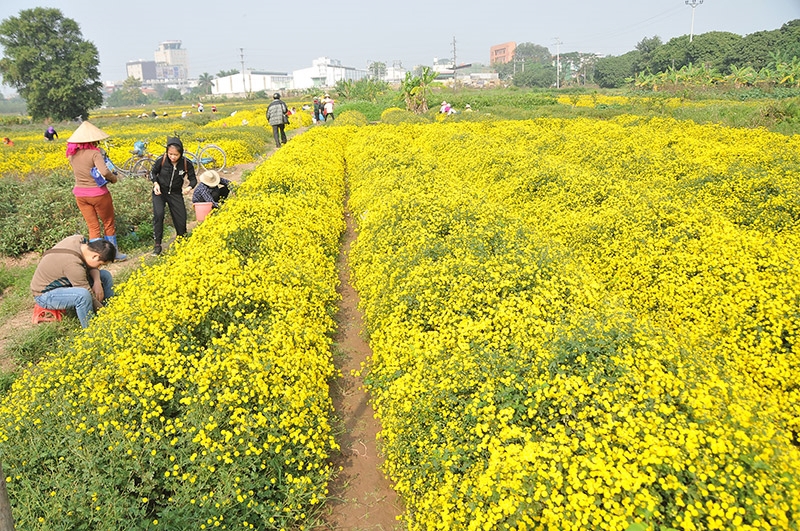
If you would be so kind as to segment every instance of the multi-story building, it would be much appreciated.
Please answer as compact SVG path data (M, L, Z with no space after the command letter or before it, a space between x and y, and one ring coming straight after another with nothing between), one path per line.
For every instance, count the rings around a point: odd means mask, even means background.
M126 68L127 76L135 78L142 82L152 82L157 79L156 68L156 61L145 61L140 59L136 61L130 61L126 63Z
M156 76L159 81L184 81L188 79L189 72L188 57L187 50L181 48L182 41L178 40L160 42L159 48L155 52Z
M490 64L499 63L509 63L513 58L516 45L514 41L501 44L495 45L490 48Z

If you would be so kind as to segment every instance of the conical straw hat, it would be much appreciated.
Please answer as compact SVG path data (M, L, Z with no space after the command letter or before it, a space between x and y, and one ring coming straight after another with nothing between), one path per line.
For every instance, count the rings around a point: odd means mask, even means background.
M83 121L66 142L73 143L88 143L103 140L109 137L109 135L94 125L87 121Z

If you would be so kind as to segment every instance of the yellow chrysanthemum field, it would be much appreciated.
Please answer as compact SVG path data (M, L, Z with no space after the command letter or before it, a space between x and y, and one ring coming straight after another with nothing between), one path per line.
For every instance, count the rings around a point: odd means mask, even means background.
M611 120L573 119L323 127L299 135L251 174L235 196L163 259L136 272L73 345L21 376L0 406L0 447L11 497L31 501L14 513L24 529L111 528L304 528L325 501L334 448L328 381L335 373L330 350L345 196L358 228L350 259L373 354L362 370L379 419L386 472L404 501L406 529L759 530L797 529L800 512L800 358L797 345L800 322L800 140L760 130L743 130L670 119L623 116Z

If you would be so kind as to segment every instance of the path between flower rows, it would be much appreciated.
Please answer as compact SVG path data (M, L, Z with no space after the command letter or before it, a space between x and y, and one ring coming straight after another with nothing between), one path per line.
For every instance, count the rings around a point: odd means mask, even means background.
M362 378L353 375L351 371L357 370L372 352L362 335L363 327L363 317L358 307L359 298L351 283L348 259L350 247L355 239L355 228L350 212L346 209L345 216L347 226L337 263L339 274L341 299L337 316L338 328L335 338L334 361L342 376L331 384L331 394L336 414L341 421L343 433L337 438L342 452L333 458L334 467L341 467L341 472L329 488L330 500L324 517L326 524L318 529L388 531L402 528L396 517L402 512L399 499L380 469L384 459L378 452L376 437L380 427L363 386Z

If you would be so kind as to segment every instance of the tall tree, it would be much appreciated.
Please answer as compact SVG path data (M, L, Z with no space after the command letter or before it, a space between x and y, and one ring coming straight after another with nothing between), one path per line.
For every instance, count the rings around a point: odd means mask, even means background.
M59 120L71 119L79 116L88 117L89 110L99 106L103 100L102 85L99 79L99 54L95 45L83 39L79 26L74 20L64 17L59 9L38 7L33 9L20 11L19 16L6 19L0 24L0 43L3 47L5 55L0 61L0 73L3 77L3 82L15 88L26 102L29 114L36 120L48 118Z
M549 49L543 46L527 42L517 45L514 52L514 61L523 62L530 62L542 64L551 64L553 60L553 56L550 52Z
M198 87L202 94L211 94L212 89L213 85L213 76L208 73L204 73L199 76L198 81Z

